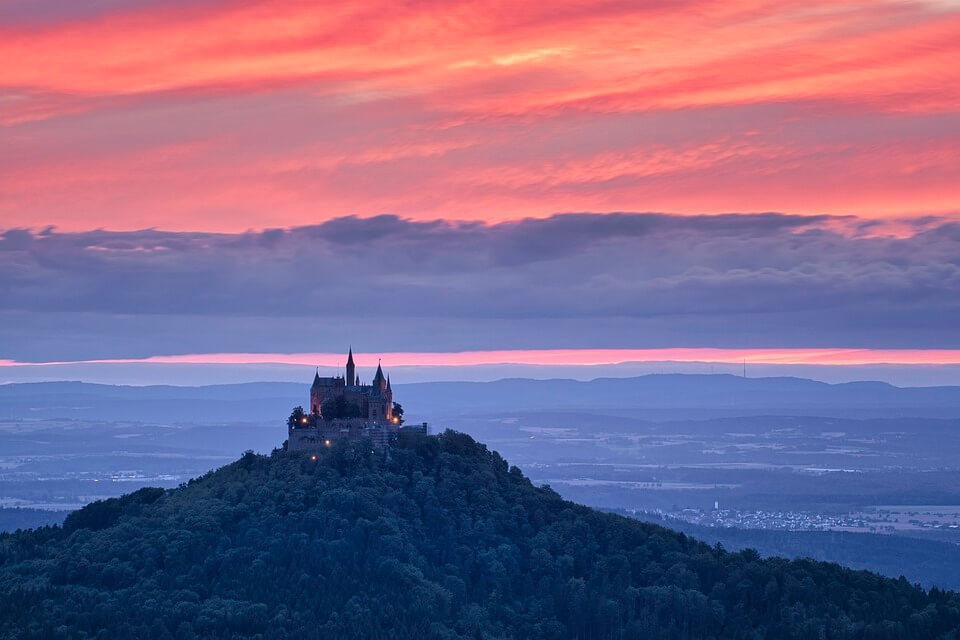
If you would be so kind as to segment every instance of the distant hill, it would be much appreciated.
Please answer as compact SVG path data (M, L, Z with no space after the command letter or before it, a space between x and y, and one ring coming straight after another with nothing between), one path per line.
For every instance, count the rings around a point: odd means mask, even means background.
M63 527L0 535L0 638L188 639L193 638L399 638L663 639L700 638L955 638L960 627L960 597L950 592L926 592L906 582L811 561L761 560L755 552L727 553L663 528L565 502L548 488L536 488L517 469L464 434L448 432L438 437L408 437L384 452L346 441L319 453L318 460L277 451L270 457L252 454L175 490L144 489L120 498L94 503L68 516Z
M76 382L45 382L0 385L0 418L23 419L69 418L83 420L139 421L148 422L282 422L293 405L306 403L309 384L267 382L189 387L160 385L154 386L133 386L107 385Z
M417 417L429 410L427 417L492 412L541 410L625 414L639 413L652 420L757 415L811 415L841 417L902 417L960 418L960 387L897 387L881 382L830 384L799 378L745 378L728 375L659 374L628 378L603 378L590 381L511 379L488 382L436 382L394 385L397 399ZM70 382L0 384L0 419L52 418L201 422L274 421L288 413L292 405L305 404L309 385L290 383L254 383L192 387L162 386L117 386Z
M508 379L485 383L467 382L439 382L402 385L397 394L412 406L428 401L435 410L469 411L517 409L590 410L598 413L640 411L657 419L663 410L670 417L711 417L766 414L850 417L960 417L960 387L897 387L881 382L862 382L831 384L806 379L786 377L768 378L746 378L729 375L654 374L628 378L601 378L589 381Z

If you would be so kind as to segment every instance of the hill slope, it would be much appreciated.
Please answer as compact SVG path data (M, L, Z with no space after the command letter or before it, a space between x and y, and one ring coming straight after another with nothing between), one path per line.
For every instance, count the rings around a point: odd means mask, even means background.
M270 457L251 455L176 490L144 489L124 497L91 505L69 516L63 527L0 536L0 638L592 638L955 638L960 624L960 600L955 594L922 590L906 583L811 561L760 560L755 552L725 553L664 529L567 503L550 490L537 488L499 457L465 435L449 432L441 436L405 438L385 454L344 442L321 453L318 460L277 451Z

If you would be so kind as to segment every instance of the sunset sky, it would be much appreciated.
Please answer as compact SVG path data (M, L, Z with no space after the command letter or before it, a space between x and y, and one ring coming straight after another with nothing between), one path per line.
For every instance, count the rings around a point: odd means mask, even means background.
M210 0L3 0L0 13L0 383L20 363L145 359L170 356L221 363L232 354L281 354L299 364L302 354L339 353L348 342L364 352L402 355L450 352L496 352L501 361L520 362L529 352L567 353L568 364L608 361L663 360L661 349L698 349L693 360L775 357L810 364L960 364L960 0L780 0L359 2ZM463 355L450 365L478 363Z

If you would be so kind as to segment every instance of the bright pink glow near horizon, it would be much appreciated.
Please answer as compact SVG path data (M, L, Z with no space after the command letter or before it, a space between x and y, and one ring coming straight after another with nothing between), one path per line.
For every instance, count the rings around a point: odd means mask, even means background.
M209 0L195 3L145 0L135 3L20 3L0 24L0 226L231 231L308 224L347 214L497 221L569 211L658 211L682 213L765 211L886 217L960 212L960 3L954 0L705 0L689 3L557 0L547 3L486 0L440 3Z
M634 362L688 362L768 364L813 365L864 365L885 364L908 365L939 365L960 364L960 350L875 349L739 349L700 348L667 348L663 349L573 349L472 351L443 353L417 352L401 352L378 354L355 354L360 366L371 366L380 358L384 366L395 367L422 366L457 367L503 364L567 366L607 365ZM224 365L279 364L330 367L343 367L344 354L316 353L219 353L152 356L138 359L111 359L59 362L23 362L0 359L0 366L38 366L84 364L215 364Z

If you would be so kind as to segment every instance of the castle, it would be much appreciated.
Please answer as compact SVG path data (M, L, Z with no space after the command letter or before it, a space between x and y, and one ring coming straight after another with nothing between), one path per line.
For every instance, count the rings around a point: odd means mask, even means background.
M316 372L310 391L310 414L327 418L363 418L372 422L393 423L393 394L390 380L386 378L379 363L371 385L362 385L357 374L351 346L348 355L345 376L327 377L321 378Z
M306 450L322 446L329 446L333 439L342 438L358 439L368 438L378 445L384 444L402 428L402 407L394 402L390 379L386 377L379 363L371 384L362 384L357 374L351 346L349 351L344 376L322 377L316 372L310 390L309 412L305 412L298 406L288 421L288 450ZM415 427L410 429L426 432L427 426L425 422L421 427Z

